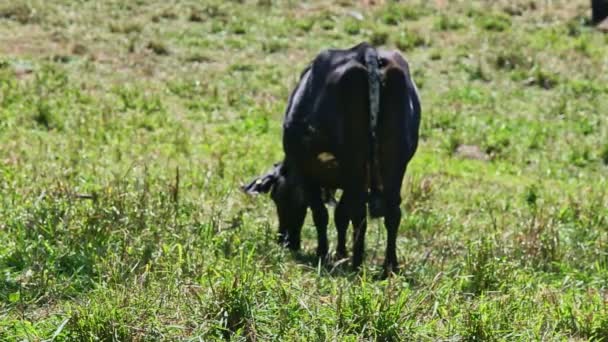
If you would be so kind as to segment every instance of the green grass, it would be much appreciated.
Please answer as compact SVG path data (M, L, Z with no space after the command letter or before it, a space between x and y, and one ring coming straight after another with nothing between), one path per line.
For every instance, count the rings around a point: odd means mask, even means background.
M273 340L605 340L608 335L608 178L608 87L607 36L585 25L589 1L557 1L535 4L525 0L452 2L440 9L433 2L413 1L361 7L360 2L228 1L34 1L0 4L0 340ZM281 120L288 95L303 67L323 48L351 46L363 40L403 49L420 89L423 111L420 147L409 168L402 190L404 215L397 240L401 274L379 281L386 234L381 222L372 221L368 230L366 264L359 274L339 265L321 268L314 260L316 233L309 217L303 231L304 250L296 256L275 244L277 219L269 197L247 198L237 188L281 159ZM457 153L460 145L472 146L479 159ZM335 248L335 230L330 225L330 240Z

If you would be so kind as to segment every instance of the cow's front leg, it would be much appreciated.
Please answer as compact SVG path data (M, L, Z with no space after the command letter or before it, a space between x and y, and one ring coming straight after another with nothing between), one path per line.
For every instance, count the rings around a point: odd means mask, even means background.
M305 203L291 202L286 201L277 203L277 208L279 220L279 243L289 248L290 250L295 251L299 250L301 246L301 231L306 214L307 207Z

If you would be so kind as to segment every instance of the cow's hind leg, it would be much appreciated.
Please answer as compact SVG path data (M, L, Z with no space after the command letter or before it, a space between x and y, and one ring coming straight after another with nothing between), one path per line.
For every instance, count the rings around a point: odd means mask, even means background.
M406 88L406 76L400 68L389 68L385 74L385 83L382 91L381 104L381 111L379 127L381 172L384 184L384 199L386 206L384 224L387 231L387 242L384 266L386 274L398 271L398 264L396 250L396 243L400 222L402 215L400 207L401 199L400 191L407 164L411 156L413 148L407 138L407 114L411 109L409 99L404 93Z
M365 236L367 227L366 212L366 195L365 191L357 190L348 193L345 189L345 195L349 204L350 215L353 226L353 248L352 265L354 269L358 269L363 262L365 247Z
M396 240L402 214L399 205L395 205L394 202L387 205L387 209L385 215L384 222L387 232L387 242L385 260L384 265L385 273L387 274L398 271L398 264L396 252Z
M353 245L352 266L356 269L363 263L365 244L365 237L367 225L366 218L367 185L366 168L370 151L369 140L369 110L368 77L367 70L360 64L354 61L345 65L338 70L339 80L338 88L339 100L338 108L340 108L344 139L343 144L340 148L341 166L343 170L344 184L343 200L354 229L353 234Z
M346 198L343 194L336 207L334 215L334 220L337 232L337 239L338 239L336 251L336 258L341 259L346 258L348 254L346 248L346 234L348 227L350 219L348 211L348 206Z

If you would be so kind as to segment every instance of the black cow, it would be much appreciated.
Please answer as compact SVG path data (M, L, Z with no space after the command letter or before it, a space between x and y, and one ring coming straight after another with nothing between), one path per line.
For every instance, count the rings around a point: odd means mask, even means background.
M294 250L300 249L300 234L307 208L311 208L318 235L318 256L324 258L328 251L326 232L328 215L323 198L334 189L342 189L343 193L335 210L335 223L338 235L337 254L341 258L347 255L345 244L348 225L351 221L354 228L352 266L358 268L363 260L366 227L367 203L371 217L384 217L387 239L385 270L389 272L397 268L396 239L401 216L400 205L401 201L400 190L407 165L417 149L421 108L416 87L411 77L408 64L397 51L377 50L365 42L346 50L332 49L321 52L301 74L299 83L290 96L283 124L283 146L286 157L270 171L242 188L249 193L270 193L277 207L279 222L279 241Z

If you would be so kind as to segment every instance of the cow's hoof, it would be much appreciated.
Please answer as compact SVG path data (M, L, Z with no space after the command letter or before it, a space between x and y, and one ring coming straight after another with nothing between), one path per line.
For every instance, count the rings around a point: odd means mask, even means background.
M288 242L285 236L279 236L276 241L278 245L280 245L282 247L287 247L289 243Z
M317 257L322 263L323 264L328 264L331 259L331 255L328 253L327 249L321 250L318 249L317 252Z
M326 266L331 264L331 255L329 254L325 254L323 255L317 255L318 260L321 264L322 265Z
M391 276L399 273L399 268L397 264L385 264L383 268L382 279L385 279Z
M336 260L343 260L348 258L348 253L345 251L337 251L334 256Z
M352 262L352 268L354 272L358 272L360 270L361 266L363 263L363 257L361 256L353 255Z

